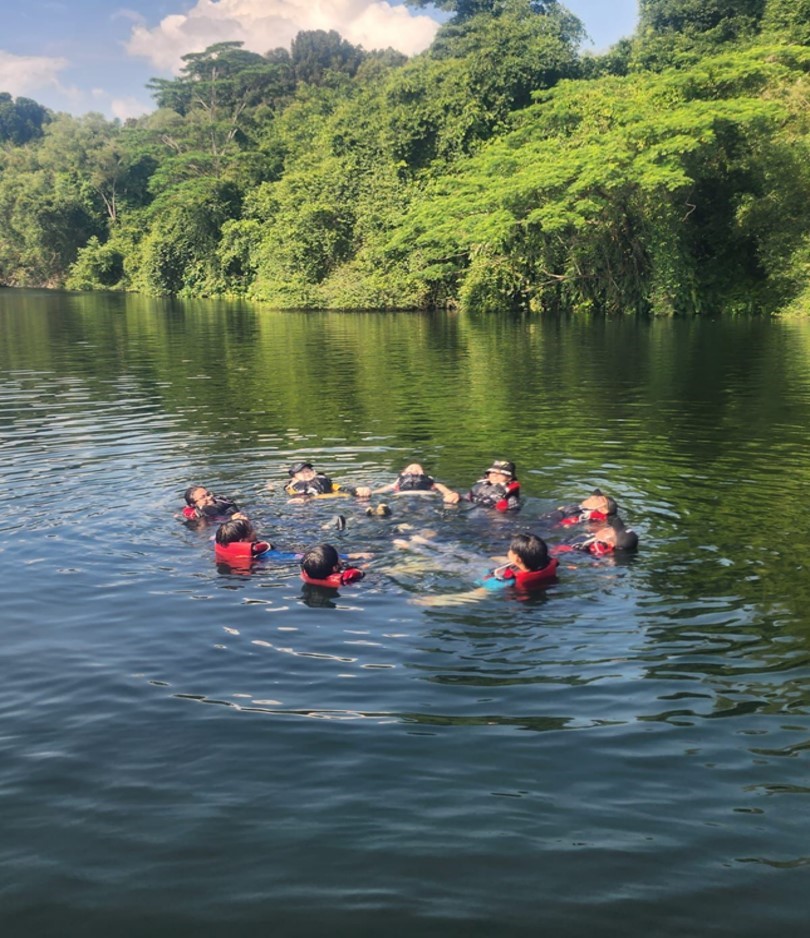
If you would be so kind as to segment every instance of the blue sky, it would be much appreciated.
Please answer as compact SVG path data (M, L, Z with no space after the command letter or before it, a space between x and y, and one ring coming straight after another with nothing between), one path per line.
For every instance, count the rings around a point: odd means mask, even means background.
M408 9L395 0L125 0L119 5L116 0L3 0L0 39L0 91L30 97L52 108L77 114L93 111L123 119L150 111L153 105L145 84L151 76L171 77L185 52L199 51L217 40L238 39L260 53L279 46L287 46L300 29L335 29L347 39L368 49L392 46L412 55L429 45L437 24L427 10ZM637 0L566 0L565 5L583 21L593 43L586 47L599 52L634 30L637 17Z

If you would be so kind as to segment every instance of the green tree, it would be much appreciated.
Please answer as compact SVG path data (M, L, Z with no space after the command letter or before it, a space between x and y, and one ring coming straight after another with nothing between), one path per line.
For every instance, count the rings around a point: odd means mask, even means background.
M695 64L701 56L719 51L721 47L730 43L750 41L757 35L767 0L639 0L639 20L633 57L633 67L637 70L658 70L674 65Z
M784 41L806 45L810 43L810 0L767 0L761 25L763 33L770 38L780 39Z
M19 146L41 137L43 133L43 128L50 120L50 113L45 107L30 99L23 97L13 99L11 95L5 92L0 92L0 144L7 142L13 145Z
M304 82L317 85L323 83L326 74L330 72L354 76L367 55L361 47L353 45L344 39L334 30L299 31L291 45L291 61L296 82Z
M803 78L810 63L807 56L778 58L757 49L714 59L705 69L664 75L561 84L524 113L515 131L490 143L451 176L437 177L416 199L386 249L392 264L400 264L404 250L421 265L413 274L431 287L430 296L460 297L463 303L542 309L595 309L617 311L698 312L704 309L775 307L787 294L774 292L780 262L802 247L806 226L797 210L790 235L768 231L778 213L753 218L751 205L804 205L810 192L810 177L792 143L778 134L789 113L772 99L775 85Z
M407 5L414 7L420 7L432 6L439 9L451 11L455 14L455 19L461 21L481 14L490 15L498 15L507 4L509 0L437 0L406 0ZM530 0L529 5L534 13L545 14L556 12L562 6L555 0Z
M240 212L240 193L232 183L224 183L211 178L198 178L174 187L171 192L156 200L148 210L149 224L147 233L138 247L138 255L129 261L128 279L135 287L151 294L170 295L209 296L224 292L225 283L218 250L223 225Z
M673 32L684 34L715 33L720 42L746 34L752 34L763 14L766 0L639 0L639 28L642 32L648 29L658 33Z

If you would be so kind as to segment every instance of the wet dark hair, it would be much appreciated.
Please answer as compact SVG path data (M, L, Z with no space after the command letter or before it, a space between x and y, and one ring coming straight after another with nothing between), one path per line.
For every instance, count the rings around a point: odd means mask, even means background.
M184 497L185 501L188 506L194 506L194 501L192 497L193 492L201 488L205 489L205 486L195 484L190 486L185 490Z
M622 519L618 515L614 519L609 522L609 526L615 531L615 542L614 549L619 550L635 550L638 546L638 535L631 529L626 528Z
M232 519L221 524L216 531L215 538L216 543L224 546L236 542L254 540L255 534L252 524L247 519Z
M321 544L310 548L305 552L301 561L301 568L308 576L314 579L325 579L331 575L339 564L340 559L337 550L331 544Z
M617 538L616 548L622 550L635 550L638 546L638 535L633 530L626 530L620 534Z
M600 488L594 488L591 494L593 496L605 497L606 501L606 510L605 514L608 516L616 515L618 512L618 505L614 498L604 495Z
M531 571L543 569L549 562L548 547L543 539L533 534L515 534L512 539L508 548L514 552L525 566Z

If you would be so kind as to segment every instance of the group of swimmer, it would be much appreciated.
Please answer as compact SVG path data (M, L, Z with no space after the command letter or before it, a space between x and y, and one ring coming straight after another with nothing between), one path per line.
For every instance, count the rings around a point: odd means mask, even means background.
M557 580L558 555L568 551L584 551L598 557L620 551L633 551L638 545L638 537L621 519L616 500L596 489L580 502L562 506L538 519L548 526L577 531L575 536L551 548L537 533L514 533L505 558L495 558L499 564L475 583L478 591L512 588L525 593L543 589ZM189 485L184 494L183 521L194 524L217 524L214 540L216 562L242 568L259 559L298 562L304 583L333 589L362 579L365 571L349 562L371 558L369 553L340 554L332 544L321 543L300 553L280 551L257 534L251 520L231 499L213 494L205 485ZM315 469L311 462L297 462L290 466L284 490L294 503L340 494L367 501L377 495L404 495L408 493L436 493L448 506L466 502L478 507L499 512L517 511L521 506L520 484L514 462L496 459L464 495L433 479L418 462L407 465L392 483L378 488L341 485ZM436 543L419 534L405 540L394 540L395 546L430 552ZM366 508L367 515L387 516L391 513L386 503ZM337 528L345 527L345 517L337 515L334 523Z

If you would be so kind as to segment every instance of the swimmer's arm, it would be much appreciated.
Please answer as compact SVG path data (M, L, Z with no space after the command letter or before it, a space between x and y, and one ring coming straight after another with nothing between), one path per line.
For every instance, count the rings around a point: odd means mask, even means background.
M464 592L447 594L432 596L424 596L411 600L412 604L428 607L446 607L463 605L475 603L486 597L488 591L482 587L478 587L474 589Z
M397 491L396 483L392 483L373 490L369 489L369 495L388 494Z
M336 483L333 483L332 490L334 492L344 491L348 494L360 498L369 498L372 494L371 488L367 486L358 486L346 485L342 486Z
M443 484L438 482L434 482L433 489L441 494L444 502L448 504L457 504L460 500L461 497L459 493L451 489Z

